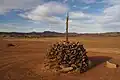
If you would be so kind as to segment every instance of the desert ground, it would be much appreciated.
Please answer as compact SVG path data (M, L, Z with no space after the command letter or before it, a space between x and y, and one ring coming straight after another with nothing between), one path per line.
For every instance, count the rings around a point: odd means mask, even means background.
M119 64L120 64L120 37L98 37L83 36L79 37L70 37L69 40L72 41L79 41L84 44L84 46L86 49L88 53L87 54L90 60L92 61L93 67L86 72L81 74L79 73L56 73L48 71L49 72L44 72L40 69L44 67L42 65L44 62L45 54L47 53L47 49L51 46L50 45L58 41L65 40L65 38L64 37L48 38L30 39L20 39L14 38L16 39L10 38L1 38L0 41L0 80L120 80L120 69L119 67L114 69L105 67L105 62L111 60L116 63ZM8 44L14 44L14 46L8 46Z

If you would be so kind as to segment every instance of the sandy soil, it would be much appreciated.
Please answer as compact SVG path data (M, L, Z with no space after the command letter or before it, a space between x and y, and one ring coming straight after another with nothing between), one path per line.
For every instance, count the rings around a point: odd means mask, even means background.
M120 80L120 68L114 69L110 69L104 66L105 65L105 61L112 60L117 63L120 64L120 37L77 37L75 38L70 38L71 41L81 41L84 45L87 50L89 58L91 59L93 64L94 64L92 68L86 72L82 74L78 73L68 73L66 74L62 73L44 72L41 70L45 55L47 51L47 48L49 48L50 44L54 43L57 41L64 40L64 38L49 38L31 39L0 39L0 80ZM8 43L9 45L11 43L15 45L15 46L8 47Z

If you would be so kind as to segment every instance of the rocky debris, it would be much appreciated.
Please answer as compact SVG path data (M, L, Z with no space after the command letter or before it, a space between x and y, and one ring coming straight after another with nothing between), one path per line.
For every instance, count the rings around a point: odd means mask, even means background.
M86 50L80 42L70 42L60 41L62 42L57 42L57 43L52 45L51 47L48 51L47 56L48 61L47 62L49 65L50 69L54 69L61 70L65 71L65 72L73 70L77 70L76 69L80 71L81 73L87 71L90 66L88 65L92 63L89 62L89 60L86 54L87 53Z
M63 73L68 72L73 70L73 67L66 67L68 68L63 68L59 71L61 72L65 72Z
M88 60L88 67L91 68L92 68L93 65L91 60Z
M108 61L106 61L106 67L111 68L117 68L118 66L119 65Z
M6 45L9 47L16 46L14 44L10 43Z

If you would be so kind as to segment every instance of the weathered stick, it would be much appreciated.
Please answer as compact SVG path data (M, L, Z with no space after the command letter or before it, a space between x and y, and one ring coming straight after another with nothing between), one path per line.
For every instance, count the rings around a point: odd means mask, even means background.
M69 14L67 12L66 23L66 42L68 42L68 26Z

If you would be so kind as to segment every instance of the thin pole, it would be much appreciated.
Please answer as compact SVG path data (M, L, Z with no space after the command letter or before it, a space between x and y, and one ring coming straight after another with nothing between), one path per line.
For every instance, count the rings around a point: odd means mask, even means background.
M68 26L69 14L67 12L66 23L66 42L68 42Z

